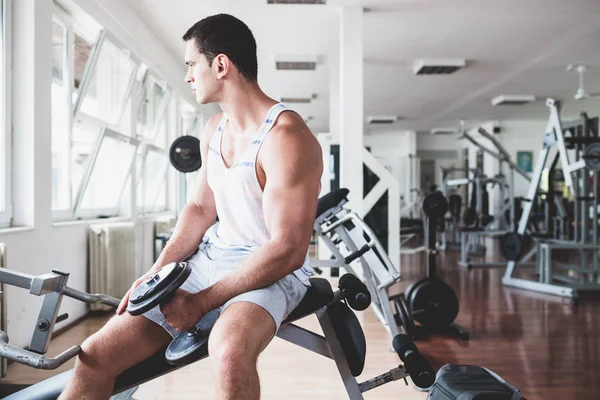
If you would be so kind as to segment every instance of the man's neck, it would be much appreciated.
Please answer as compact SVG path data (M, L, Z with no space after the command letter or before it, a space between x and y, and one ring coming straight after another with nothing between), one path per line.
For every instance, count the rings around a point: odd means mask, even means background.
M220 104L223 111L228 114L229 123L231 124L233 133L238 134L252 133L256 132L262 123L268 110L277 102L270 98L256 85L248 84L242 86L230 87L226 97Z

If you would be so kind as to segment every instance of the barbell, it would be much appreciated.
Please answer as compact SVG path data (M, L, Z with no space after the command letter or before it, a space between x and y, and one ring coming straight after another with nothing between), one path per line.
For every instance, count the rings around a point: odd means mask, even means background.
M181 172L187 173L196 171L201 167L202 163L200 148L200 142L198 138L189 135L185 135L177 138L172 144L170 148L169 155L170 161L174 168Z

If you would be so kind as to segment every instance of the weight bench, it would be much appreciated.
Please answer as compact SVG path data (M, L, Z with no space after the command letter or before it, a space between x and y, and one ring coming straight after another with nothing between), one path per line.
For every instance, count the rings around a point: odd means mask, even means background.
M390 371L359 384L355 377L362 373L366 354L366 341L358 319L348 306L357 303L358 296L368 294L367 288L354 277L345 280L359 282L358 292L341 288L344 277L340 278L340 289L334 292L329 282L321 278L310 278L311 285L302 301L283 323L276 335L287 341L334 360L350 399L363 399L362 393L389 382L410 377L417 386L427 388L433 384L435 373L410 339L404 335L397 335L393 341L394 348L405 366L400 365ZM61 299L65 295L89 303L100 302L114 306L118 305L119 300L102 295L91 295L65 286L68 275L55 270L50 274L31 276L2 268L0 272L0 281L29 289L32 294L44 295L44 302L40 311L40 319L46 316L53 304L51 327L56 320ZM122 373L116 380L113 395L120 393L208 356L207 344L183 364L175 366L168 363L165 357L166 347L152 356ZM53 359L46 358L37 353L9 345L5 333L0 333L0 356L38 368L55 369L79 353L81 347L75 346ZM21 390L8 396L7 400L27 399L32 400L46 400L55 399L61 394L72 375L73 371L67 371ZM316 314L324 335L296 326L292 323L312 313ZM51 329L45 329L46 339L45 349L50 339ZM369 307L367 301L362 309Z

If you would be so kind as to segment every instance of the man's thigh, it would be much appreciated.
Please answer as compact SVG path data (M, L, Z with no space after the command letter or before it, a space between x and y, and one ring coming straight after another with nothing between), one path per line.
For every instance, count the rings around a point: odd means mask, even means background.
M307 292L307 288L294 274L290 274L285 277L274 284L270 286L244 293L229 300L222 308L222 313L235 304L243 302L253 303L261 308L271 317L272 321L275 325L275 333L278 331L281 324L287 317L299 304Z
M126 313L112 317L98 332L88 338L82 345L82 351L79 355L79 359L89 365L110 366L111 371L118 373L144 360L169 343L171 338L164 330L147 319L140 316L135 317Z
M265 309L258 305L250 302L241 301L229 305L221 314L214 326L209 337L209 350L211 357L226 354L233 355L233 358L249 358L255 361L261 352L263 351L274 336L276 327L272 317ZM222 354L214 354L216 352Z

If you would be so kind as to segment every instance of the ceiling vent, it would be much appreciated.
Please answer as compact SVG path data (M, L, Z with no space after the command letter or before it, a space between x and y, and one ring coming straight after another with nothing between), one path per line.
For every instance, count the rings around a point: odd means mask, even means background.
M416 75L444 75L451 74L466 66L466 61L462 59L442 59L438 60L418 60L414 65L413 70Z
M449 135L456 134L460 131L458 129L454 128L435 128L430 131L430 133L433 135Z
M288 97L282 97L280 101L283 103L310 103L312 100L312 98L289 97Z
M291 61L276 61L276 69L279 70L316 70L316 62L296 61L297 62Z
M277 70L316 70L318 62L317 56L303 55L276 55L272 57L274 58L275 66Z
M501 95L493 98L491 102L493 106L503 106L507 105L509 106L522 105L536 101L536 97L532 95Z
M367 118L367 122L374 125L377 124L381 125L386 124L391 124L397 121L399 117L395 116L370 116Z
M291 95L281 96L280 101L283 103L311 103L312 100L317 98L317 94L313 94L311 95Z
M326 0L267 0L267 4L326 4Z

